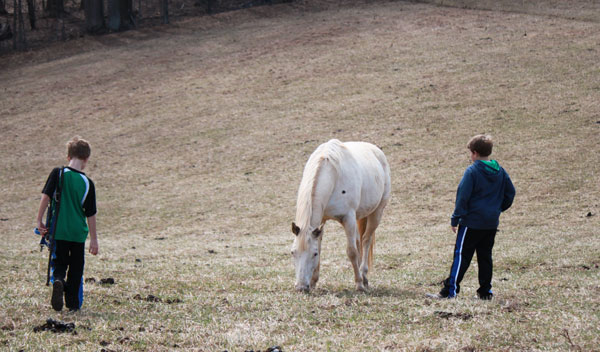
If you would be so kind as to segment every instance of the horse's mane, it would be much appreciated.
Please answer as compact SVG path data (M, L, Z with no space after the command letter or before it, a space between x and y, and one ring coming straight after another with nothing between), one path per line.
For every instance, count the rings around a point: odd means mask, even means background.
M320 145L310 157L304 169L302 181L299 188L297 202L296 223L301 229L305 229L310 226L313 209L313 204L315 201L315 193L319 176L323 167L326 162L333 166L337 170L339 170L340 161L342 157L343 144L337 139L333 139L321 145ZM327 199L318 199L325 202L322 206L323 210L329 200L328 196ZM302 244L304 241L300 241Z

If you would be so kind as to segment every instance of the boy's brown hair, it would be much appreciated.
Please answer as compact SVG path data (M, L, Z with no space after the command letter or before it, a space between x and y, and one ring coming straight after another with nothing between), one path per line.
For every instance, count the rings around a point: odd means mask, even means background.
M72 158L76 158L82 160L86 160L90 157L91 153L91 148L89 142L85 140L78 136L74 136L71 140L67 142L66 147L67 145L67 153L68 157Z
M472 152L477 152L480 156L485 157L489 156L492 153L493 145L492 137L489 135L480 134L475 136L471 138L466 147Z

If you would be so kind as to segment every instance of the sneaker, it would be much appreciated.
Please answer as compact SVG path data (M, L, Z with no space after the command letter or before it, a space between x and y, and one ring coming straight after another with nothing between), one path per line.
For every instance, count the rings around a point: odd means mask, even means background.
M434 293L436 294L428 293L426 295L427 298L434 299L451 299L455 297L449 297L448 295L444 295L440 293Z
M63 301L64 288L64 284L62 280L58 279L54 281L53 286L51 301L52 308L57 311L61 311L63 307L64 302Z
M488 293L486 294L482 294L484 295L478 294L478 298L482 300L493 300L494 296L492 293Z

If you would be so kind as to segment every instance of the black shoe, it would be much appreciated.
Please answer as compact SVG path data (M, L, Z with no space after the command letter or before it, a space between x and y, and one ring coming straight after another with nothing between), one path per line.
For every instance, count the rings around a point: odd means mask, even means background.
M492 293L489 293L485 294L478 294L478 298L482 300L491 300L495 297L494 296Z
M51 304L53 309L57 311L61 311L63 307L64 302L63 301L64 288L64 284L62 280L58 279L56 279L53 284L53 288L51 300Z

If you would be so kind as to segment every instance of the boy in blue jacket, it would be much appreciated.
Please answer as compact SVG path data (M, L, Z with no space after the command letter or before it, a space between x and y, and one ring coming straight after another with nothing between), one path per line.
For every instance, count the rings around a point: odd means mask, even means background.
M507 172L500 166L496 160L490 160L493 146L493 141L489 135L478 135L471 138L467 146L471 154L472 164L467 168L458 187L454 212L451 218L451 227L453 232L457 234L453 261L449 277L444 282L444 286L438 294L426 294L431 298L453 298L460 292L460 283L470 264L473 254L477 253L479 288L477 292L479 299L488 300L493 298L491 281L492 277L492 250L501 212L507 210L512 204L515 194L515 189Z

